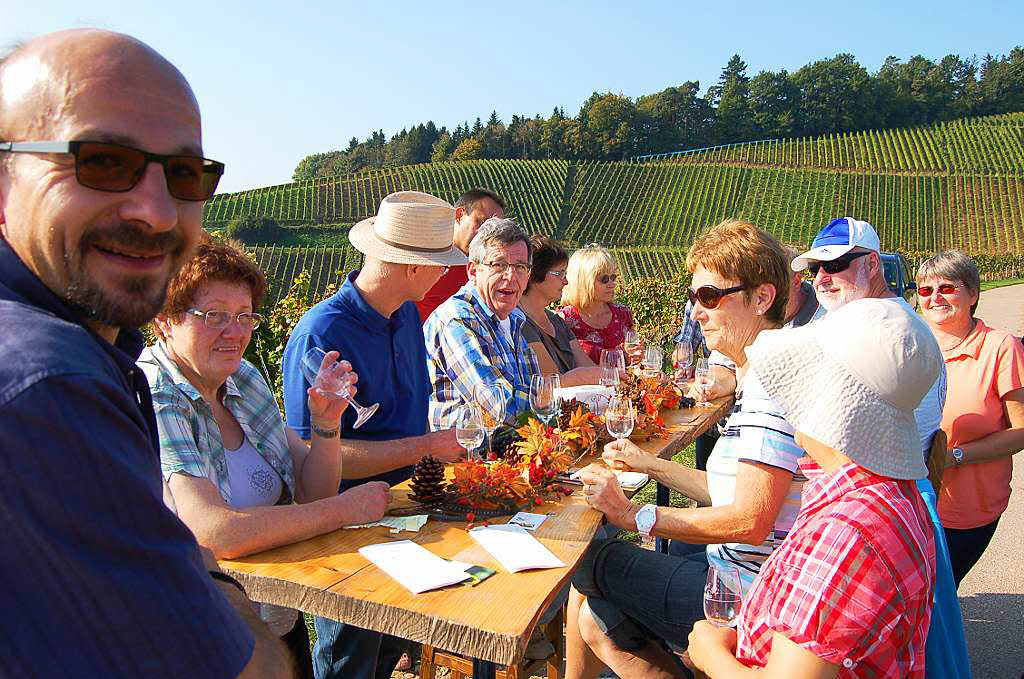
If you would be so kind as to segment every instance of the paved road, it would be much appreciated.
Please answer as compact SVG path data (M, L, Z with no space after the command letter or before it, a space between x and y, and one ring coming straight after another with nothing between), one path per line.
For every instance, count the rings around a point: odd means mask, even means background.
M1024 452L1014 456L1014 471L1010 504L1000 521L992 542L982 558L961 584L959 594L970 653L974 679L1019 679L1024 671L1024 552ZM990 326L1009 331L1018 336L1024 335L1024 284L994 289L983 293L976 314Z

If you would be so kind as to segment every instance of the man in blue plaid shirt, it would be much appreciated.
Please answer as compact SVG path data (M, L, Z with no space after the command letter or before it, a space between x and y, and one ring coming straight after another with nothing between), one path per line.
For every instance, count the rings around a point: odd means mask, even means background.
M478 404L493 417L499 412L499 405L490 395L477 398L474 393L476 386L482 384L494 385L504 406L504 421L513 422L519 413L529 409L530 376L540 373L537 358L520 331L526 318L517 306L528 281L532 263L532 248L527 234L511 219L491 218L484 223L470 245L468 269L469 282L430 315L424 328L429 379L432 385L429 413L430 429L437 430L451 427L458 407L469 402Z

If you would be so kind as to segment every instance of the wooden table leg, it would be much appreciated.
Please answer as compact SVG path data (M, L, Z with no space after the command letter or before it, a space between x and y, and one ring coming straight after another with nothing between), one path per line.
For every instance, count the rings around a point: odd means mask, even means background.
M496 673L496 665L492 662L473 658L473 679L495 679Z

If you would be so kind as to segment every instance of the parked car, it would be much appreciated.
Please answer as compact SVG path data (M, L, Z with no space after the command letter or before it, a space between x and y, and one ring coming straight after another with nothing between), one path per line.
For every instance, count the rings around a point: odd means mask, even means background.
M888 287L897 295L902 297L913 307L917 307L916 283L903 256L898 253L890 253L882 252L880 255L884 270L884 274Z

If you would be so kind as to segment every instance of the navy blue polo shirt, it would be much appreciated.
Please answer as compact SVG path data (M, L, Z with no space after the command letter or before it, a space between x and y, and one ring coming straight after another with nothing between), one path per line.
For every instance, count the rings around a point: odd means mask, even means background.
M352 427L356 417L352 408L347 408L341 419L342 436L347 439L384 441L422 435L427 432L427 411L430 392L426 363L426 353L422 327L415 303L406 302L388 318L381 315L366 302L353 283L359 271L350 272L338 293L307 310L294 329L285 348L282 363L286 424L307 440L311 436L307 394L309 383L302 374L300 363L305 351L314 346L339 352L342 359L349 361L359 376L357 401L364 405L379 402L380 409L357 430ZM370 480L382 480L394 485L408 479L414 467L407 466L364 479L342 481L340 491Z
M3 535L0 547L0 641L3 675L119 677L235 677L250 659L254 643L252 634L208 576L192 532L163 504L156 427L148 384L134 362L143 346L140 332L124 329L113 346L81 324L69 308L26 268L6 242L0 238L0 513Z

